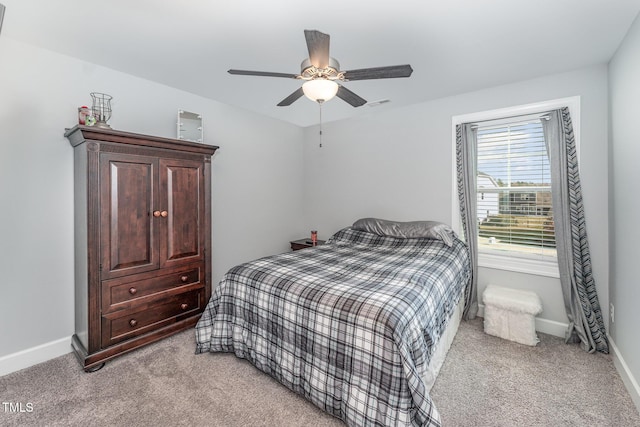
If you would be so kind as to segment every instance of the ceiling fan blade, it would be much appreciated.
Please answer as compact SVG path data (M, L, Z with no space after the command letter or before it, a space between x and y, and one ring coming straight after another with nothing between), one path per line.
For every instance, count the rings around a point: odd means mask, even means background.
M364 105L367 101L345 87L340 85L337 92L336 96L340 98L354 107L358 107Z
M257 71L239 70L232 69L228 70L229 74L237 75L260 76L273 77L296 78L299 76L295 74L284 73L268 72L261 71Z
M329 52L330 36L319 31L315 30L304 30L307 45L309 53L309 57L311 64L317 68L322 69L329 67Z
M304 93L302 89L302 86L295 91L287 97L277 104L277 106L288 106L304 95Z
M413 71L410 65L405 65L379 67L345 71L344 74L345 80L353 81L355 80L378 79L410 77Z
M4 16L5 6L1 4L0 5L0 31L2 28L3 18Z

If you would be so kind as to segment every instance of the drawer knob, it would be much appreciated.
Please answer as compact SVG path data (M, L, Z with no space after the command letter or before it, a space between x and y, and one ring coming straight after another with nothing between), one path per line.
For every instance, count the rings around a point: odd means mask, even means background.
M186 310L188 308L188 304L186 303L182 303L180 307L181 307L182 310Z
M180 278L182 282L187 282L189 278L187 275L182 275Z
M129 322L129 323L131 327L135 327L137 324L138 323L137 320L133 319L132 318Z
M166 218L168 216L168 212L165 210L164 210L159 214L164 218Z
M153 212L153 216L156 217L160 217L161 213L159 210L157 210Z
M129 287L129 292L131 295L135 295L137 293L137 289L135 287L131 287L130 289Z

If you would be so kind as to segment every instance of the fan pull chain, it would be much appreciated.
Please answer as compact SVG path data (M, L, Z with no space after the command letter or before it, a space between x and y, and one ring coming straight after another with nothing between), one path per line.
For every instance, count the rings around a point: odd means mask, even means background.
M321 100L318 100L319 108L319 147L322 148L322 104Z

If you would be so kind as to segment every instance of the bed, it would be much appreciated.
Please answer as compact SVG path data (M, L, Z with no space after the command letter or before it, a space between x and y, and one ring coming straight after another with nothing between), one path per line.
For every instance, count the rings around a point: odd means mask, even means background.
M196 353L213 352L233 352L327 412L341 419L349 426L440 426L440 416L429 396L429 391L456 330L470 274L467 246L448 229L440 227L439 233L409 233L372 226L363 228L358 222L338 231L324 245L263 258L233 267L221 280L196 327Z

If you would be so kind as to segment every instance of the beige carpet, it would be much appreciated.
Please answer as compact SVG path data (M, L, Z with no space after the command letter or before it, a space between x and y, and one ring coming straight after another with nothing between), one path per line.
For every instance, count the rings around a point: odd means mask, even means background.
M344 426L342 422L322 412L302 398L295 395L244 361L227 354L194 354L193 331L187 331L110 362L101 370L92 374L83 373L73 355L69 354L0 378L0 402L22 403L23 413L6 411L7 405L0 406L0 426L325 426ZM485 335L482 331L482 320L463 322L432 392L433 398L442 415L445 426L640 426L640 417L614 368L610 357L602 354L588 355L576 346L565 346L561 339L540 334L541 342L535 349Z

